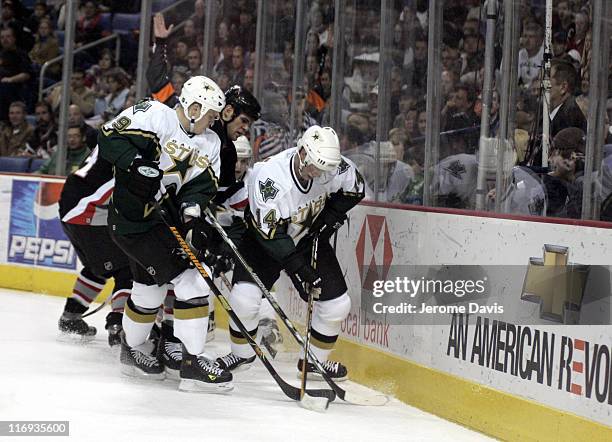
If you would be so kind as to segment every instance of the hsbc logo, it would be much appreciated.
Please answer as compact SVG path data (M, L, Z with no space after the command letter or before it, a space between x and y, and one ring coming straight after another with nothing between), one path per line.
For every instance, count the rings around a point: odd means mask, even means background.
M372 290L374 281L386 279L388 273L393 259L393 250L389 232L388 224L385 216L373 215L366 215L360 231L359 237L356 246L356 254L360 275L361 285L363 289Z

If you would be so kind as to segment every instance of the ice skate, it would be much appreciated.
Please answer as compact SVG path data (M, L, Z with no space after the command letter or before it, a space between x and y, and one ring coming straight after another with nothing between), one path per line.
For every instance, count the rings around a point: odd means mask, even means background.
M321 363L330 378L336 382L344 381L348 379L348 370L344 365L338 362L328 360ZM314 364L309 362L306 367L307 373L307 378L317 380L321 380L323 379L321 375L317 370ZM303 359L299 359L297 366L298 372L297 376L300 380L302 376Z
M215 362L202 356L194 355L189 354L183 345L182 361L180 371L180 379L179 390L191 392L230 393L234 387L232 382L233 378L231 373L218 367Z
M148 341L136 347L129 347L125 340L125 334L121 331L121 351L120 356L121 368L121 372L126 375L141 378L159 380L163 380L165 377L163 365L159 362L157 358L153 353L154 348L152 342Z

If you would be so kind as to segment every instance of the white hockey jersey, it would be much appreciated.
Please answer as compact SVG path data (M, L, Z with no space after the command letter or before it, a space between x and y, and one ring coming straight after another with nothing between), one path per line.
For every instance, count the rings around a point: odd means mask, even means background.
M264 162L255 163L247 184L249 197L249 209L260 232L269 237L273 237L276 228L283 223L287 226L287 233L293 240L295 244L306 234L313 221L320 213L325 205L328 196L341 190L346 194L364 194L364 182L354 164L349 160L343 157L341 163L335 171L312 180L305 186L300 183L293 166L294 157L297 153L297 148L292 148L274 155Z
M137 223L137 214L146 223L153 209L147 205L142 209L124 189L129 167L135 157L140 156L147 159L158 161L160 169L164 171L162 182L164 188L173 188L176 195L181 196L178 202L189 201L202 204L207 201L217 188L217 178L220 172L220 151L221 143L219 137L210 129L199 135L188 135L181 125L175 110L155 101L143 101L124 111L113 120L103 126L99 138L100 155L115 166L115 188L113 194L113 205L118 209L114 211L120 219L130 212L129 219ZM115 222L126 225L135 223L125 220L118 220L111 210L109 221L115 216Z

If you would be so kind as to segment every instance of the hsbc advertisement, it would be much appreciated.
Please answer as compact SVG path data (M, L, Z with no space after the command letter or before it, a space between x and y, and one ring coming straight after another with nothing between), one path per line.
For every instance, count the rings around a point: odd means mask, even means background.
M63 185L62 180L21 177L3 177L1 178L3 199L0 203L7 209L3 212L9 214L1 233L5 237L3 255L5 262L66 270L75 270L77 265L77 259L75 251L62 229L58 215L58 203Z
M472 381L612 426L612 315L610 310L612 281L609 256L612 245L612 231L599 228L420 212L360 205L350 212L350 219L339 232L334 244L344 272L352 302L351 312L341 325L341 335L345 338ZM303 324L304 305L294 293L289 299L279 296L279 302L288 308L292 317ZM432 280L439 292L425 298L422 293ZM294 292L289 281L284 278L277 292ZM374 312L375 305L388 307L384 313ZM471 294L456 296L458 287ZM452 289L447 297L445 289L450 280Z

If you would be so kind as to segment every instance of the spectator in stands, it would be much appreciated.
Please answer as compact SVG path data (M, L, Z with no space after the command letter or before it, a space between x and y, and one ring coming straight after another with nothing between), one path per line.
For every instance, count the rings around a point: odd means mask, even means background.
M97 139L98 131L86 123L83 115L79 106L75 104L71 104L69 107L68 124L73 126L77 125L81 127L81 133L85 135L85 141L88 148L92 150L96 147L97 143Z
M402 195L411 182L414 176L414 172L410 166L397 158L396 150L390 141L382 141L380 145L379 157L381 166L379 192L379 200L390 202L399 202ZM375 172L372 167L366 167L363 171L366 182L371 189L374 189ZM376 142L371 141L368 153L375 159Z
M85 86L85 71L81 68L78 67L73 70L71 78L70 88L71 104L77 104L86 117L90 116L94 113L95 94L93 90ZM52 89L46 101L51 105L54 112L58 112L59 106L61 102L62 94L62 86L58 85Z
M67 138L66 164L64 176L66 176L72 173L78 169L82 162L86 159L90 152L89 148L85 144L85 137L80 126L76 125L73 125L68 127ZM49 159L40 167L37 173L44 174L55 174L56 165L59 160L59 149L56 149Z
M248 90L249 91L253 91L254 89L254 69L252 68L247 68L245 71L244 79L243 84L244 88Z
M567 35L563 32L558 32L553 35L552 42L552 47L553 57L557 58L563 56L567 51Z
M190 77L200 75L204 75L202 71L202 58L201 51L197 47L193 47L188 51L187 58L189 71L188 69L187 76Z
M425 138L427 121L427 112L424 110L420 110L417 115L416 126L415 134L420 138Z
M476 99L476 95L473 87L465 84L459 84L446 103L442 111L442 115L447 119L461 117L465 123L465 127L473 126L477 124L477 119L474 110L474 106ZM445 125L443 126L445 130L449 130Z
M20 2L16 0L2 0L2 14L0 23L4 27L8 27L13 29L16 39L16 47L26 52L26 53L30 51L34 43L34 38L32 34L32 30L26 26L23 20L26 14Z
M59 42L52 29L52 23L49 18L43 17L39 22L37 35L35 35L35 43L29 54L36 70L39 71L41 66L47 61L58 56L60 53ZM46 74L58 79L61 71L61 63L53 63L46 71Z
M253 22L253 13L254 9L249 9L245 8L240 11L239 19L239 23L236 30L237 43L248 52L255 50L256 34L256 27Z
M110 49L106 48L100 52L100 57L98 63L90 67L86 72L85 85L93 90L97 98L101 98L105 96L109 93L109 87L106 82L108 74L115 68L115 59L113 53Z
M425 92L427 83L427 74L428 56L427 58L428 46L427 37L422 33L418 33L415 40L414 53L414 59L412 64L407 67L412 72L412 86L418 91Z
M193 22L195 26L196 32L199 35L203 35L203 31L205 22L205 4L204 0L196 0L194 4L194 13L189 17Z
M586 35L590 29L590 20L587 12L581 10L575 14L574 18L575 28L575 32L569 39L567 47L568 51L572 49L576 49L580 53L582 53L584 47Z
M98 9L97 3L93 0L89 0L84 3L83 14L77 23L75 31L75 47L79 47L97 40L103 37L102 16ZM87 50L87 52L93 61L98 60L98 47L94 47Z
M478 83L474 77L477 76L473 73L478 73L484 63L484 38L478 33L474 34L469 34L464 36L463 45L463 50L461 54L462 64L462 68L460 72L460 77L463 82L464 81L471 79L474 84Z
M375 134L373 129L370 126L368 115L363 113L351 113L347 118L347 125L353 128L360 133L365 142L369 141L373 139Z
M411 144L410 137L404 129L398 128L394 128L389 131L389 139L395 151L395 157L403 162L406 155L406 151L407 147Z
M35 107L36 125L30 142L31 154L39 158L48 158L57 145L57 130L58 130L52 110L49 104L43 101L37 103Z
M189 78L186 73L179 70L173 70L171 80L172 85L177 96L180 96L182 89L182 88L184 84L188 79Z
M229 30L229 26L226 20L222 20L218 23L217 28L216 40L217 42L222 41L223 41L230 38Z
M219 74L213 77L214 80L221 89L222 90L227 90L230 86L231 85L230 81L230 77L228 73L222 70Z
M191 19L186 20L182 30L182 40L185 41L189 48L193 48L198 46L198 40L196 31L195 22Z
M441 57L442 57L442 65L444 70L452 72L456 74L457 78L462 66L462 61L458 47L454 46L458 42L448 42L452 44L444 44Z
M550 172L543 177L547 200L547 216L560 217L580 218L582 199L582 181L585 145L586 135L581 129L570 127L562 130L554 137L549 157L549 164Z
M262 117L252 124L254 136L253 154L255 158L262 160L290 147L291 143L288 124L289 120L289 109L286 98L279 93L274 91L270 88L264 87L262 105Z
M242 46L238 45L233 47L231 63L231 68L229 72L231 84L243 84L244 80L245 70L245 65L244 50Z
M554 6L554 8L556 11L559 18L558 26L558 30L564 33L567 40L567 36L575 33L574 14L570 8L570 4L568 0L558 0Z
M31 62L27 54L16 46L16 35L14 29L10 27L5 27L0 30L0 43L2 47L0 54L0 121L7 121L9 104L15 101L24 101L28 98L27 85L31 78L32 71Z
M26 22L27 27L31 30L34 31L39 29L40 21L45 18L51 20L46 2L43 0L38 0L34 6L33 13Z
M115 70L108 75L109 94L102 99L96 99L94 111L95 115L101 116L104 121L114 118L123 109L129 93L129 85L127 77L120 70Z
M518 76L520 84L527 88L531 86L532 81L537 81L540 75L540 69L542 64L544 52L544 31L541 25L532 22L527 24L524 31L523 36L526 46L519 51L519 72Z
M222 71L226 72L230 72L232 68L232 58L233 48L232 43L229 38L227 38L217 42L217 46L221 47L221 51L219 57L213 67L213 73L216 74Z
M28 147L31 140L34 129L26 120L26 107L23 102L17 101L10 104L9 109L9 121L1 127L0 134L0 156L31 156L28 152Z
M187 56L189 48L188 43L182 38L175 42L174 48L173 55L171 59L171 65L174 67L183 66L187 68L188 67Z
M562 129L569 127L576 127L586 132L587 124L585 116L577 104L574 95L577 83L577 74L573 65L562 61L555 61L552 66L551 71L551 89L550 93L551 123L550 129L552 138Z

